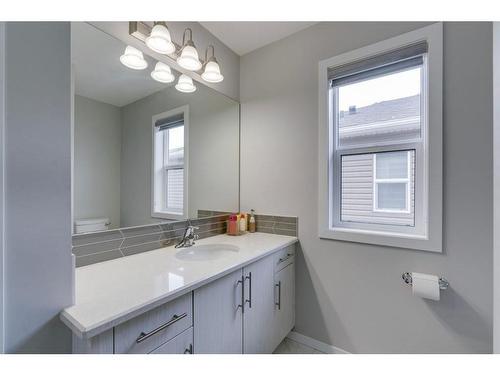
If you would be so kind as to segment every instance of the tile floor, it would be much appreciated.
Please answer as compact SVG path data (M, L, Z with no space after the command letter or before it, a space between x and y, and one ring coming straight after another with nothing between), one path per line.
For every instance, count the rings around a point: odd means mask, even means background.
M315 349L297 342L286 337L279 345L276 349L273 354L326 354Z

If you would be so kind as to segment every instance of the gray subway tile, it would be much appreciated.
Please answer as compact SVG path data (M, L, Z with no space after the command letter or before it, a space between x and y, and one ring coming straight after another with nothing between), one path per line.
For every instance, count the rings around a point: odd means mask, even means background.
M106 261L122 257L122 253L118 250L112 250L108 251L84 256L76 256L75 263L76 267L80 267L88 265Z
M275 221L279 218L278 216L266 215L255 215L256 221L260 220L263 221Z
M152 225L137 227L128 228L122 229L121 230L123 237L129 237L143 235L161 232L161 228L159 224L152 224Z
M293 236L295 237L297 236L297 232L294 230L278 229L274 229L274 234L285 235L289 236Z
M125 238L121 246L122 247L127 247L141 244L146 243L148 243L161 240L160 239L162 234L163 233L159 232L157 233L149 234L130 237Z
M165 223L160 225L162 231L167 231L174 230L182 228L184 228L188 225L186 220L182 220L184 221L177 221L169 223Z
M98 253L109 251L114 249L118 249L122 243L122 239L107 241L85 245L73 247L73 254L78 257L79 256L83 256Z
M107 231L90 233L82 234L76 234L72 236L72 246L79 246L94 243L114 240L123 238L119 230L109 230Z
M276 223L277 222L271 221L256 220L256 227L262 227L271 228L275 227Z
M298 222L298 218L296 217L291 217L279 216L276 221L286 223L292 223L296 224Z
M200 210L198 210L197 216L199 217L197 218L202 218L206 217L213 216L212 213L212 211Z
M226 232L225 229L216 229L209 231L200 233L199 236L200 239L206 238L218 235L223 234Z
M169 239L181 236L183 236L184 232L185 232L185 228L179 228L181 229L166 231L161 233L161 235L160 239Z
M280 229L293 230L295 231L297 227L295 223L277 222L276 222L274 226L275 229Z
M226 223L224 222L212 222L214 223L210 223L204 224L199 226L199 230L197 231L202 232L217 229L225 229L226 227Z

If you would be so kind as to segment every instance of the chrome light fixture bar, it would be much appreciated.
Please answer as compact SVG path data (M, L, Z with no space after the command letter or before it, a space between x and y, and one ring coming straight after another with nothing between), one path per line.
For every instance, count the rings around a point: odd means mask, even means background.
M165 22L154 22L153 27L144 22L136 21L131 21L129 24L129 34L142 41L153 51L167 55L178 63L182 68L195 72L200 75L203 80L210 83L216 83L221 82L224 78L220 71L220 67L215 57L215 50L213 45L209 45L205 53L205 60L200 59L192 38L192 31L189 27L185 29L183 35L182 45L177 44L171 37ZM211 50L211 56L208 57L208 50Z

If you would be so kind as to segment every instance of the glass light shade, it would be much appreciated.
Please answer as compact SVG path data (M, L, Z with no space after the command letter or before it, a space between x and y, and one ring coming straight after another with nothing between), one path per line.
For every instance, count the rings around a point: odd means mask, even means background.
M172 74L171 69L168 65L162 62L157 62L154 71L151 72L151 77L155 80L162 83L170 83L174 81L176 77Z
M142 70L147 68L148 64L144 57L142 52L135 48L130 46L127 46L123 55L120 56L120 60L122 64L129 68L137 70Z
M201 69L202 65L199 59L198 53L195 47L191 45L187 45L183 47L181 54L177 59L178 64L185 69L192 71L196 71Z
M153 28L149 37L146 38L145 42L148 47L152 50L158 53L163 54L172 54L175 50L175 45L172 43L170 34L168 28L160 24L156 24Z
M196 87L193 83L192 78L184 74L181 74L175 87L178 91L186 93L191 93L195 91L196 91Z
M206 82L213 83L217 83L223 81L224 77L223 76L220 72L220 68L217 62L215 61L209 61L206 65L204 71L201 76Z

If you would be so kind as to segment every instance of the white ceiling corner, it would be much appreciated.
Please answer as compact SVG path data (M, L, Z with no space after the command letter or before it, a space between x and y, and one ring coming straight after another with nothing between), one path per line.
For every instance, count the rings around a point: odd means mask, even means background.
M201 25L237 54L241 56L300 31L313 25L318 22L245 22L200 22Z

